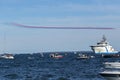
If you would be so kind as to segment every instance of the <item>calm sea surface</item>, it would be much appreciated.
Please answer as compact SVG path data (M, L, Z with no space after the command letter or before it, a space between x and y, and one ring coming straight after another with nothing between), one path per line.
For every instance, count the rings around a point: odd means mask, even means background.
M8 59L0 59L0 80L105 80L99 74L100 70L101 72L103 68L103 64L101 63L108 61L116 61L120 59L116 58L104 58L98 57L87 59L76 59L77 55L80 53L86 53L90 55L95 55L89 52L78 52L75 54L72 52L60 52L58 53L64 56L64 57L60 59L51 58L49 55L52 53L43 53L43 55L39 54L41 53L29 54L16 54L14 57L16 58L12 60Z

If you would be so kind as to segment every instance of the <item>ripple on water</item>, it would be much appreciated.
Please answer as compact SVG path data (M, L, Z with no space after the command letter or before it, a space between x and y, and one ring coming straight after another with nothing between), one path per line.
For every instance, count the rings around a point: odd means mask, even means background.
M12 74L8 74L4 76L5 78L10 79L16 79L20 78L20 76L14 73Z

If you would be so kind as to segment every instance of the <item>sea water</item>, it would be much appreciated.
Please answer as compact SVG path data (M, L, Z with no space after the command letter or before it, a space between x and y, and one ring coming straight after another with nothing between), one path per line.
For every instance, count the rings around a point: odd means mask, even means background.
M41 53L27 54L17 54L13 57L15 57L15 59L0 59L0 80L104 80L104 78L103 77L99 75L99 73L103 68L103 62L110 61L116 61L120 59L116 58L107 58L95 57L88 59L76 59L76 55L81 52L76 53L72 52L57 52L60 54L64 56L64 57L59 59L53 58L49 56L49 55L54 52L51 52L47 53L43 53L43 55L39 54ZM94 54L87 52L87 54L92 55Z

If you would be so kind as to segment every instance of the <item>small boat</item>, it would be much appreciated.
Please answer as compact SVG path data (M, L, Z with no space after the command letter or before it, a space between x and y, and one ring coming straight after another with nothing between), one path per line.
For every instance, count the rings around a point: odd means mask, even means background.
M85 54L78 54L77 59L89 59L91 57Z
M98 73L107 80L120 80L120 71L104 71L102 72Z
M5 59L14 59L14 56L11 54L2 54L1 56L0 54L0 58Z
M106 69L107 68L119 68L120 70L120 62L106 62L104 63L103 63Z
M106 55L106 53L108 57L108 54L115 54L119 52L115 50L108 42L105 36L103 34L103 37L101 41L97 43L97 45L90 46L94 53L98 54L102 54Z
M50 54L50 57L57 59L64 58L62 57L64 56L57 53L53 53L55 54Z

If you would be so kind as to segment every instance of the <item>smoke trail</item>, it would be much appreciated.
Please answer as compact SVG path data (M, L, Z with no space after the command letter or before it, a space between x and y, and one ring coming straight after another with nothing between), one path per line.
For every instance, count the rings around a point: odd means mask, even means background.
M26 25L15 23L9 23L15 26L27 28L34 28L47 29L94 29L107 30L111 30L116 28L106 27L53 27L39 26L32 26Z

